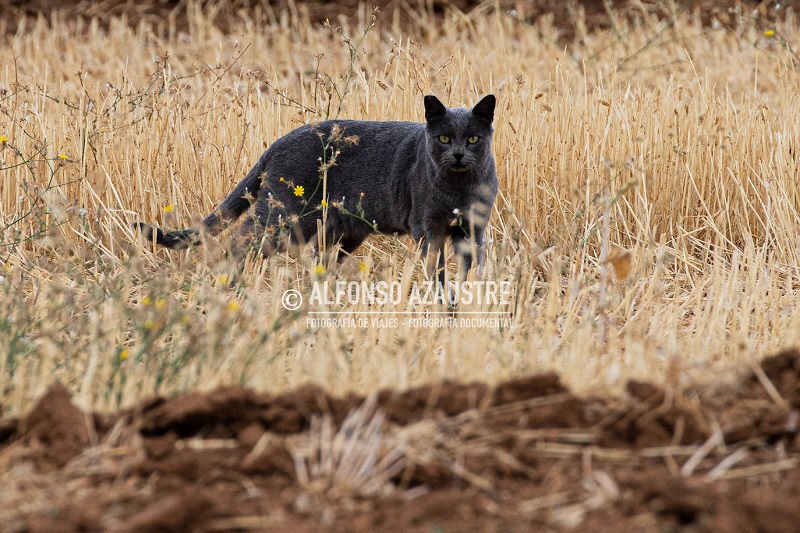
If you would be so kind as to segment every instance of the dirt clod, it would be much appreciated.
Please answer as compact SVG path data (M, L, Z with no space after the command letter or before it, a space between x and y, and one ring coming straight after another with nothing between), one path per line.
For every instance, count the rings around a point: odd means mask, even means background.
M69 393L63 385L57 383L50 388L34 407L27 417L22 419L17 429L17 435L33 452L40 467L62 467L79 454L89 445L88 418L71 401Z

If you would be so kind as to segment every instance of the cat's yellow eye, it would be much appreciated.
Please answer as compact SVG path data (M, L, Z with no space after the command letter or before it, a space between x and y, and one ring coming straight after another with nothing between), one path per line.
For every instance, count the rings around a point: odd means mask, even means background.
M478 142L479 138L478 136L469 136L467 140L469 144L474 144Z
M438 138L439 141L444 144L448 144L450 141L450 140L449 136L445 135L440 135Z

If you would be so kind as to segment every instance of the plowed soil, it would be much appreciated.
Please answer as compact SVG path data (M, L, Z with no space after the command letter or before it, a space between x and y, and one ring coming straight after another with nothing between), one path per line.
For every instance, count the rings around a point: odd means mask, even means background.
M554 22L562 31L561 39L567 42L574 38L578 18L584 17L582 23L588 30L607 29L612 26L609 9L618 17L637 18L654 15L664 20L670 20L676 13L685 12L697 15L704 24L720 24L727 27L734 27L740 14L748 14L767 25L787 9L774 9L781 4L788 5L792 3L773 0L680 0L672 2L641 2L633 0L581 0L566 2L559 0L499 0L492 2L481 0L321 0L302 1L282 0L199 0L191 2L183 0L48 0L0 0L0 20L5 19L6 31L15 32L22 17L33 18L59 10L69 20L79 17L107 22L110 18L124 16L133 25L146 21L158 29L167 21L172 21L180 29L186 30L190 3L214 7L213 23L223 31L230 31L238 25L242 16L261 24L276 23L284 14L292 14L315 25L327 18L336 22L340 16L349 17L355 16L363 6L379 8L378 25L399 23L408 29L431 17L419 17L422 12L440 20L447 10L468 13L477 8L488 13L498 8L522 20L533 22L543 16L552 16Z
M554 373L524 377L497 385L444 383L399 392L386 390L372 396L333 397L311 384L277 396L234 387L170 398L155 398L115 414L85 413L73 405L66 388L56 383L24 418L0 418L0 527L5 531L437 531L628 530L795 531L800 521L800 351L787 351L764 360L734 383L679 391L631 381L625 398L580 397L569 392Z

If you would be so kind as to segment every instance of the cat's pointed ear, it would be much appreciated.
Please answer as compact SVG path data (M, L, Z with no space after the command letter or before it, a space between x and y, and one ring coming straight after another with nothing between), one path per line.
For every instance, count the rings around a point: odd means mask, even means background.
M441 118L446 114L446 108L442 102L435 96L431 95L427 95L424 97L425 115L426 121Z
M496 102L496 98L493 94L489 94L482 99L473 107L472 112L475 116L491 123L493 119Z

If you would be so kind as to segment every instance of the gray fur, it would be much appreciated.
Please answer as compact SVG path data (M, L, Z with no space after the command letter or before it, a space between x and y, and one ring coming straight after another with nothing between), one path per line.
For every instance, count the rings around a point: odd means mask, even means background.
M474 258L482 262L484 234L498 187L495 164L491 149L495 96L487 95L474 108L447 108L433 95L424 98L426 123L332 120L300 127L277 140L267 149L253 168L214 212L204 219L202 230L215 235L228 223L237 219L255 202L254 214L243 225L243 234L255 237L266 252L280 245L280 234L294 241L316 242L318 222L322 217L322 196L321 161L336 160L327 172L327 203L326 241L329 246L338 243L344 252L351 253L372 233L409 234L417 241L422 241L422 254L427 254L429 272L434 273L433 253L438 253L439 279L443 279L444 243L449 237L462 260L462 276L471 266ZM165 232L142 223L136 223L146 237L170 248L180 248L199 243L199 229ZM293 194L296 186L304 187L302 198ZM442 135L449 137L449 144L439 140ZM467 141L474 136L480 138L474 144Z

